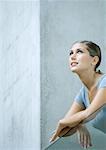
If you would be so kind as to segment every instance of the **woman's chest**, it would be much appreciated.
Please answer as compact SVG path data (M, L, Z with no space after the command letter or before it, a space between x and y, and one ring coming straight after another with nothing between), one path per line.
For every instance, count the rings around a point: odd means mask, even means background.
M94 87L94 88L87 92L87 94L89 102L90 104L92 102L96 95L98 90L97 87Z

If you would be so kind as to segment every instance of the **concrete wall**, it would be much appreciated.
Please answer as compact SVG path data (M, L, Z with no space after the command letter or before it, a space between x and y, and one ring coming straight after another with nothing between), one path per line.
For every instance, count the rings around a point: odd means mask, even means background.
M24 1L0 1L0 150L40 150L40 121L39 123L40 117L40 86L40 52L39 29L39 1Z
M81 86L81 84L77 77L70 72L68 65L68 57L70 45L75 41L84 39L91 40L98 43L101 46L103 54L103 58L101 67L102 71L106 72L105 63L106 65L106 59L104 59L106 54L105 50L106 46L105 42L106 28L105 30L106 21L105 17L106 10L105 8L106 4L105 0L86 0L86 2L83 0L58 0L41 0L40 5L40 18L39 15L39 0L28 1L20 0L21 1L14 0L12 1L0 1L0 65L0 129L0 150L40 150L40 93L41 95L41 145L42 149L48 145L51 133L55 128L57 122L68 110L77 91ZM41 68L41 79L40 76L40 66ZM66 143L68 148L69 143ZM40 47L41 49L41 55L40 52ZM74 139L73 141L75 146Z
M91 40L99 44L102 50L103 57L101 67L100 67L102 71L106 72L106 66L105 68L106 60L105 58L106 54L106 41L105 43L106 37L106 1L104 0L69 0L63 0L59 1L55 0L48 0L42 1L41 2L41 19L40 17L41 25L41 128L42 144L42 148L46 147L49 143L49 139L52 133L56 126L57 121L66 113L70 106L77 92L81 86L81 84L77 76L73 75L69 69L68 63L69 49L71 45L74 41L81 40ZM62 149L61 144L59 149ZM94 132L95 134L95 129Z

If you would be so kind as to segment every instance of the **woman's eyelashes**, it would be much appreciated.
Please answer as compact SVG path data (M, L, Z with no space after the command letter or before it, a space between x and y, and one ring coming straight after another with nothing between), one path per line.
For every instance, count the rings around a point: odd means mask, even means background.
M76 53L84 53L81 49L77 49ZM71 50L69 54L70 55L74 54L75 53Z
M84 53L82 50L78 49L77 52L78 53Z

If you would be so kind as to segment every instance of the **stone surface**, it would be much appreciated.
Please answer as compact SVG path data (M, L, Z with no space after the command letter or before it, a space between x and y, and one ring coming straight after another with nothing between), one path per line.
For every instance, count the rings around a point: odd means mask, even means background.
M39 25L39 1L0 1L0 150L39 150L40 148L40 121L39 123L40 117L40 56Z

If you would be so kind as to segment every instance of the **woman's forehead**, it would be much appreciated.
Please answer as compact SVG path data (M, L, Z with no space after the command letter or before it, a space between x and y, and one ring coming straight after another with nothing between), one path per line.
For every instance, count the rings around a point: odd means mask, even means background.
M88 47L83 43L74 43L76 44L72 45L71 50L77 49L81 49L79 48L87 50Z

